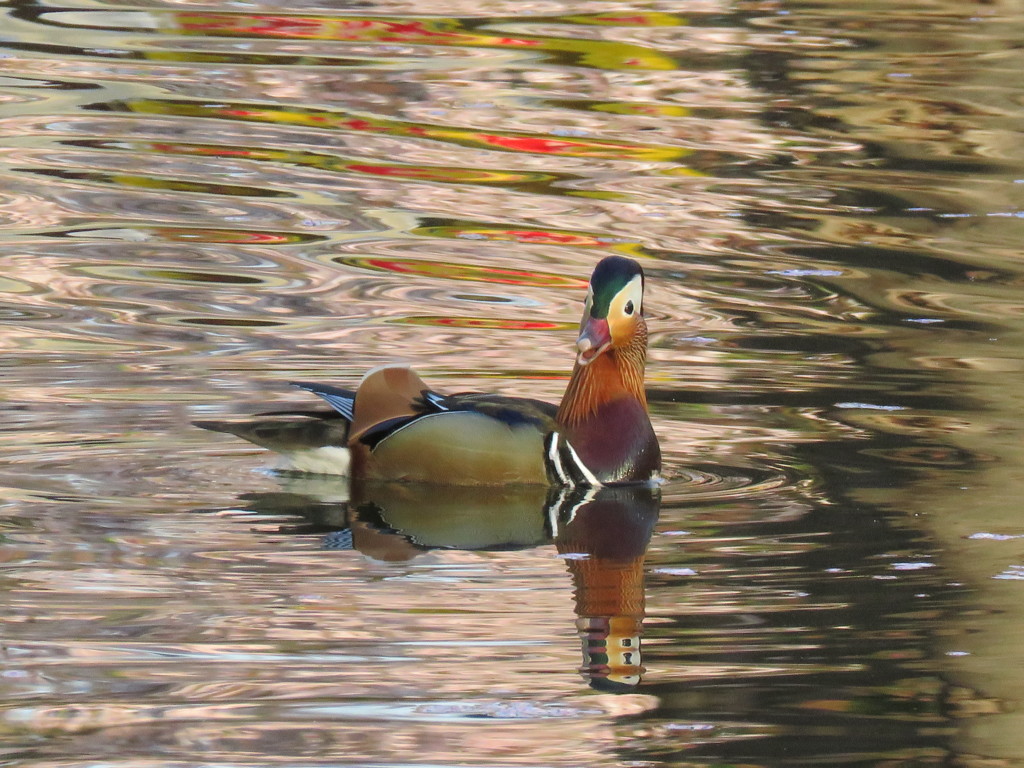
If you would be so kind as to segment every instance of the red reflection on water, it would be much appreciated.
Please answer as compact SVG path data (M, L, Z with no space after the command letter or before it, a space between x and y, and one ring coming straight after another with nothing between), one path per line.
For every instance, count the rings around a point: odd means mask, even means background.
M582 289L587 287L587 281L583 279L531 271L489 266L458 264L410 259L394 259L367 257L341 257L335 261L353 266L408 275L523 286L573 288Z
M582 63L603 68L673 69L675 65L671 58L651 48L629 43L600 40L584 40L568 37L481 34L469 28L459 19L442 17L428 19L351 17L347 18L264 14L227 14L215 12L175 13L171 16L179 31L195 35L256 37L297 40L322 40L497 48L525 48L573 55ZM663 14L622 17L625 24L633 26L662 26L670 16ZM615 18L579 17L585 23L611 25L616 23Z
M295 233L269 232L257 232L237 230L226 230L202 228L156 227L149 230L152 235L158 238L172 241L183 240L215 243L277 245L292 244L321 238Z
M307 108L283 108L237 104L213 104L189 101L134 99L118 103L119 107L138 113L227 119L377 133L395 136L409 136L482 147L550 155L581 157L603 157L621 159L639 159L651 161L677 161L691 151L680 147L638 144L597 139L555 139L544 136L518 133L496 133L413 123L395 119L357 116L341 111L318 110Z
M587 233L561 230L527 229L503 229L495 227L475 226L464 224L458 224L453 226L421 227L412 230L413 234L437 237L451 237L464 239L498 241L510 241L528 244L559 245L613 250L635 256L642 255L642 245L634 241L626 241L621 238L600 236Z
M472 317L450 317L416 316L403 318L400 323L410 325L434 326L464 328L507 330L564 330L575 327L571 324L548 321L536 321Z
M420 180L446 183L507 184L549 181L557 177L552 174L533 172L498 170L468 169L450 166L439 166L353 162L328 154L309 152L235 147L168 142L140 142L136 146L141 149L162 154L222 157L239 157L251 160L276 162L335 171L342 171L390 178Z

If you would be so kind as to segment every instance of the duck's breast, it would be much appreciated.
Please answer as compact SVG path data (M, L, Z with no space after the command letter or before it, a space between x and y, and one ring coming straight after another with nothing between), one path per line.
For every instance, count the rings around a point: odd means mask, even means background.
M646 482L657 475L661 466L660 448L646 409L643 404L630 397L622 397L602 404L590 417L566 432L566 436L583 463L601 483Z

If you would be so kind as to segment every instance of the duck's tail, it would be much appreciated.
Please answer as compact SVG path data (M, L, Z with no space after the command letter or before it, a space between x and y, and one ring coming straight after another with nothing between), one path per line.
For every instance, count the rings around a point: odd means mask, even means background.
M207 430L231 434L279 454L283 460L280 470L324 474L347 475L349 468L349 452L347 448L349 421L335 412L282 412L262 414L260 419L242 422L204 420L191 422L196 426Z

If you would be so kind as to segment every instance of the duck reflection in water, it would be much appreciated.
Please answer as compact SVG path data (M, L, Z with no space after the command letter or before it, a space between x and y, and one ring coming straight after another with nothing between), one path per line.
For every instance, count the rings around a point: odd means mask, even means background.
M344 499L343 484L311 476L289 477L287 492L242 495L248 510L259 514L300 516L303 521L279 525L275 531L285 534L321 534L324 548L356 550L377 561L406 562L429 550L501 551L520 550L553 544L565 561L573 581L577 630L582 641L583 661L580 672L592 687L605 692L632 693L644 674L640 648L644 613L644 558L659 511L660 491L648 486L619 486L592 488L495 487L491 488L433 487L414 484L385 483L361 487L358 498Z

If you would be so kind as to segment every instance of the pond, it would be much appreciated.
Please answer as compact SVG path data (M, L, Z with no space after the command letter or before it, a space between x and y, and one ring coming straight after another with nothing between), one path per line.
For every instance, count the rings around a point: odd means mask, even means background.
M1024 166L1024 16L1019 3L661 0L190 2L186 0L0 0L0 340L4 381L0 441L0 765L14 767L346 766L996 766L1024 765L1024 550L1022 437ZM557 401L566 386L588 274L608 254L637 258L647 274L648 401L666 463L660 488L568 492L390 487L357 502L341 478L276 472L266 451L190 424L318 405L291 380L353 385L374 365L408 362L440 392L476 390Z

